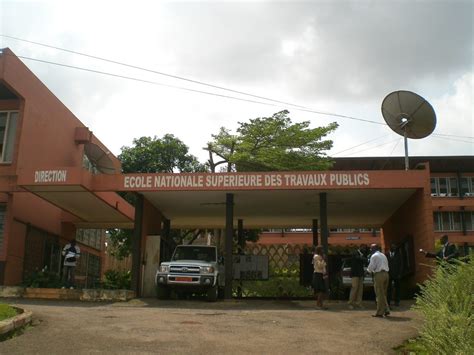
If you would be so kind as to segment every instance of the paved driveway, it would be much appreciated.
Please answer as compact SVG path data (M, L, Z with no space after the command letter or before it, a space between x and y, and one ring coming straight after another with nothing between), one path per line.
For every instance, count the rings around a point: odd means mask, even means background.
M393 353L391 349L416 334L416 328L421 323L414 312L409 310L409 305L405 303L387 319L371 318L375 307L372 301L366 304L366 310L349 311L344 303L329 303L329 311L316 310L314 301L282 301L236 300L209 303L200 300L172 301L160 301L152 299L143 299L111 304L56 301L24 300L10 300L10 302L34 312L34 323L22 335L0 343L0 354L86 354L97 353L120 354L309 354L322 353Z

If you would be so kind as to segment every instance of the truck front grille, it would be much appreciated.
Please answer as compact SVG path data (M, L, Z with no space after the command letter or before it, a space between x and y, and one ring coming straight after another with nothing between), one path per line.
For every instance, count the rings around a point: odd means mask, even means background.
M171 266L170 269L170 273L179 274L200 274L200 268L195 266Z

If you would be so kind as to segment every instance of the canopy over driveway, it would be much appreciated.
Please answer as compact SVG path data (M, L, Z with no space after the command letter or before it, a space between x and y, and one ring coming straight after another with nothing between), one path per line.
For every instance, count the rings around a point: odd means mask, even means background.
M133 251L132 284L137 293L143 277L140 273L147 236L160 235L162 224L176 228L225 228L226 297L231 298L233 230L238 226L242 228L281 227L311 227L314 220L319 220L322 244L327 248L328 227L381 227L387 225L390 235L406 234L414 230L421 235L432 226L432 208L430 200L430 172L422 166L420 170L399 171L273 172L237 173L135 174L91 175L69 169L45 169L44 171L61 171L61 175L49 173L48 178L38 178L38 171L23 175L21 186L62 208L82 218L84 224L106 224L123 215L122 221L116 220L116 227L123 227L131 222L130 215L119 200L107 200L104 196L113 192L122 191L138 193L137 203L135 207ZM97 208L97 201L105 206ZM90 213L94 209L101 214ZM79 194L87 194L78 199ZM153 277L145 282L153 282Z
M313 219L319 219L320 213L320 193L327 192L327 211L329 227L356 227L379 228L414 192L415 188L400 188L398 189L387 189L333 190L328 192L324 190L287 190L265 191L226 191L234 195L234 228L239 219L243 220L245 228L311 228ZM170 221L173 228L225 228L226 198L226 193L221 191L155 191L153 192L142 192L145 198L155 206Z
M62 168L48 168L23 174L19 185L80 218L79 224L84 227L116 227L133 228L133 209L125 200L110 192L124 191L140 193L165 219L170 220L173 228L225 228L226 194L233 194L233 208L234 227L239 219L244 221L245 228L311 227L313 219L318 219L321 212L321 194L326 193L328 223L329 227L380 227L417 189L424 188L429 181L429 170L393 171L297 172L194 174L130 174L92 175L82 169Z

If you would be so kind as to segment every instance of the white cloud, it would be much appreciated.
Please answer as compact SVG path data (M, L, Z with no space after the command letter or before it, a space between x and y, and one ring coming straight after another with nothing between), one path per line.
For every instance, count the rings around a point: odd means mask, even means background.
M435 133L473 137L472 117L473 3L468 1L408 2L233 2L146 2L4 1L1 6L0 29L1 33L128 63L135 65L310 107L314 109L383 122L379 106L387 93L401 89L415 91L432 103L438 115L438 126ZM172 133L189 145L192 153L204 160L207 156L201 148L222 125L235 130L238 122L261 116L267 116L287 107L295 121L310 120L315 127L337 120L340 127L334 136L334 153L383 136L387 137L347 151L365 156L403 155L403 144L395 144L396 135L385 126L301 112L285 105L268 106L208 96L24 60L34 73L117 155L122 145L130 145L134 137ZM16 54L160 82L208 91L216 90L59 51L0 37L0 46L10 46ZM472 154L472 144L433 136L419 141L410 141L410 153L414 155ZM225 95L240 96L234 93L218 92Z

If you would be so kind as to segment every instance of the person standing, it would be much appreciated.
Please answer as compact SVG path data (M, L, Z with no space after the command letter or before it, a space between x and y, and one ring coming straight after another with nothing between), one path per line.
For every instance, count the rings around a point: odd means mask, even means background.
M366 257L364 254L365 249L366 249L364 245L361 245L358 250L357 249L350 259L351 267L351 287L349 299L348 304L350 309L353 309L355 307L361 308L362 306L363 289L364 285L363 284L365 273L364 267L366 264Z
M392 292L394 292L394 305L398 307L400 304L400 283L402 267L402 262L400 253L398 248L396 244L391 244L390 251L386 255L388 260L389 272L389 279L387 295L387 302L389 307L391 307L392 296Z
M372 317L381 317L388 316L390 313L389 308L387 302L387 292L389 277L388 273L389 269L387 257L382 253L381 254L380 249L377 244L372 244L371 247L372 255L367 269L374 274L374 288L376 296L377 309L376 314Z
M450 244L448 239L448 235L443 235L440 240L440 241L443 246L441 250L436 253L428 252L420 248L420 252L425 254L426 257L431 258L436 258L440 260L448 261L449 262L458 257L458 252L456 247L454 244Z
M327 278L327 266L326 262L324 258L324 252L322 246L317 246L313 258L313 266L314 268L312 284L317 303L317 307L321 309L328 309L323 306L323 302L326 291L326 287L325 278Z
M78 260L80 256L80 248L76 244L75 238L70 243L66 244L62 251L62 255L64 256L63 269L63 284L64 284L63 288L65 287L73 289L75 286L75 270Z

